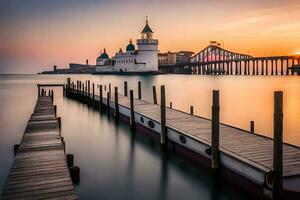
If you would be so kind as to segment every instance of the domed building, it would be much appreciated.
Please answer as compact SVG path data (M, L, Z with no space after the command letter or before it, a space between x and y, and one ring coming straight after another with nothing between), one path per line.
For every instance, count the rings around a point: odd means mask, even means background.
M128 44L126 48L126 52L134 52L135 51L135 47L133 43L132 45L132 41L130 38L130 43Z
M158 40L153 38L153 32L148 23L148 19L146 19L146 23L141 33L141 39L137 39L137 50L135 46L130 38L129 44L126 47L126 52L124 52L120 49L110 60L108 56L105 52L98 57L97 60L96 73L107 72L158 72L158 59L157 55L158 49ZM105 53L107 57L102 55Z
M109 60L109 57L107 53L106 54L106 50L105 47L102 54L101 52L101 54L98 58L97 56L96 62L96 66L99 66L97 65L101 66L105 64L105 62Z

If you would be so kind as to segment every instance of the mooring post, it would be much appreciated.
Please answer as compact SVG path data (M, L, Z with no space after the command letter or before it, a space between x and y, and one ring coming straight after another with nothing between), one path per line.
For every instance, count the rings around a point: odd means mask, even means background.
M107 92L107 114L110 115L110 94L111 93Z
M154 86L152 87L153 91L153 103L156 104L157 104L157 99L156 86Z
M75 166L74 165L74 155L72 154L67 154L66 159L67 157L67 164L68 168Z
M124 81L124 96L127 97L128 95L128 86L127 81Z
M88 80L88 104L89 106L91 101L90 96L90 91L91 93L90 88L90 80Z
M111 98L111 83L109 83L109 98Z
M119 88L115 87L115 91L114 96L115 104L114 115L115 119L118 119L119 117L119 111L118 96L118 89Z
M71 83L71 79L69 78L67 78L67 89L70 89Z
M38 96L40 96L40 85L38 83Z
M56 118L57 116L57 107L58 106L54 105L54 112Z
M274 141L273 148L273 169L274 173L273 186L272 194L274 200L278 200L282 199L283 181L282 179L283 175L283 166L282 162L283 156L283 135L282 137L283 129L283 92L281 91L276 91L274 94L274 138L273 143Z
M84 97L85 91L84 90L85 86L83 82L82 85L82 90L81 88L82 92L81 90L82 96L81 100L83 104L84 102Z
M52 89L51 92L51 100L53 104L54 98L54 93Z
M193 115L193 110L194 110L193 106L190 106L190 114Z
M211 139L212 154L211 165L213 173L215 173L219 171L219 164L220 166L219 159L219 117L219 113L220 109L219 102L219 92L218 90L214 90L213 92L212 107L212 124L211 122L212 128L212 137L211 135L212 141Z
M100 85L99 90L99 97L100 95L99 100L99 109L101 113L103 110L103 87L104 86Z
M254 125L254 121L250 121L250 132L253 133L255 132Z
M165 91L165 87L163 84L161 87L161 103L160 107L161 113L161 136L160 141L161 145L166 145L167 136L165 135L167 134L166 131L166 104Z
M135 127L134 110L134 94L133 90L130 90L130 125L131 129L134 129Z
M93 108L95 108L95 87L93 82L92 87L92 96L93 102L92 105L93 103Z
M141 93L141 81L138 81L138 99L141 99L142 94Z
M61 117L57 117L59 129L61 130Z

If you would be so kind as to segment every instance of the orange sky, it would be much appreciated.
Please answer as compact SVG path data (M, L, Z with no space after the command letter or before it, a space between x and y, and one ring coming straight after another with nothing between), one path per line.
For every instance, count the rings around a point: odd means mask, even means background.
M212 1L190 0L159 1L155 0L149 1L140 0L124 1L117 0L107 1L96 1L88 0L84 1L74 0L62 3L58 0L47 1L29 0L25 3L20 0L15 4L7 0L3 0L0 5L0 21L1 25L0 34L0 73L34 73L51 68L55 64L59 66L67 66L69 62L83 62L88 58L93 65L102 48L106 48L111 57L120 47L124 49L128 43L130 36L134 41L140 37L140 32L144 25L145 15L149 15L149 23L159 41L159 49L163 52L168 50L172 51L187 50L197 52L208 45L209 40L219 40L227 49L243 53L248 53L254 56L293 54L300 50L300 1L288 0L284 1L274 0L254 0L250 2L243 2L235 0Z

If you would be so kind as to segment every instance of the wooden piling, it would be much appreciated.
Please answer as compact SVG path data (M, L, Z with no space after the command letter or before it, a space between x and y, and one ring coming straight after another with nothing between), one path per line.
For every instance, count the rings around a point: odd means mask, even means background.
M92 99L93 103L92 101L93 108L95 108L95 86L93 82L92 87L92 97L93 101Z
M194 110L193 106L190 106L190 114L193 115L193 110Z
M54 112L56 118L57 116L57 107L58 106L54 105Z
M161 145L166 145L167 140L166 129L166 104L165 91L165 87L163 84L161 87L161 103L160 108L161 114L160 118L161 116L161 136L160 141Z
M88 96L87 101L88 105L90 105L90 91L91 93L90 88L90 80L88 80L88 85L87 98Z
M68 90L71 86L71 79L69 78L67 78L67 88Z
M115 119L118 119L119 117L119 110L118 95L118 89L116 86L115 89L114 98L115 102L114 100L115 105L114 114Z
M219 112L220 108L219 103L219 92L218 90L214 90L213 92L213 96L212 103L213 101L212 108L212 124L211 122L212 128L212 134L211 138L212 138L211 142L212 154L211 163L212 171L215 172L219 171L220 160L219 151Z
M109 98L111 98L111 83L109 83Z
M128 86L127 81L124 81L124 96L127 97L128 95Z
M130 125L131 129L134 129L135 127L134 110L134 95L133 90L130 90Z
M103 87L104 86L100 85L99 90L99 97L100 95L99 100L99 109L101 113L103 110Z
M283 157L283 135L282 137L283 129L283 92L281 91L276 91L274 94L274 138L273 143L274 141L273 148L273 170L274 174L273 185L272 196L273 194L273 199L276 200L282 199L283 181L283 165L282 161Z
M141 99L142 94L141 93L141 81L138 81L138 99Z
M61 130L61 117L57 117L59 129Z
M110 94L111 93L107 92L107 114L110 115Z
M250 132L253 133L255 132L254 125L254 121L250 121Z
M156 86L154 86L152 87L153 91L153 103L156 104L157 104L157 99Z

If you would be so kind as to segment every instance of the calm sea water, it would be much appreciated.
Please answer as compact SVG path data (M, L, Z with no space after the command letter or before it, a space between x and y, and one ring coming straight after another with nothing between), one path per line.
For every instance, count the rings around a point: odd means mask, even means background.
M62 117L62 133L66 141L66 148L68 153L73 153L75 157L75 164L81 167L81 182L76 187L76 192L81 199L235 199L251 199L231 185L223 185L216 187L208 172L193 164L177 155L161 153L159 145L137 133L133 136L127 124L117 124L106 116L98 113L77 102L64 98L61 89L55 89L55 102L58 106L58 115ZM177 75L143 76L103 76L81 75L0 75L0 167L0 189L1 191L13 160L13 144L19 143L28 120L35 104L37 95L36 83L65 83L68 76L75 80L90 80L98 84L106 84L111 83L122 91L123 81L127 80L130 88L137 91L137 82L142 80L142 95L145 100L152 101L152 85L160 86L162 84L166 85L167 102L172 101L173 107L188 112L189 106L193 104L195 114L210 118L211 100L211 91L219 88L221 96L221 121L225 123L248 129L250 119L254 120L256 132L272 137L273 96L273 91L278 90L284 91L284 141L300 146L300 77L267 77L217 76Z

